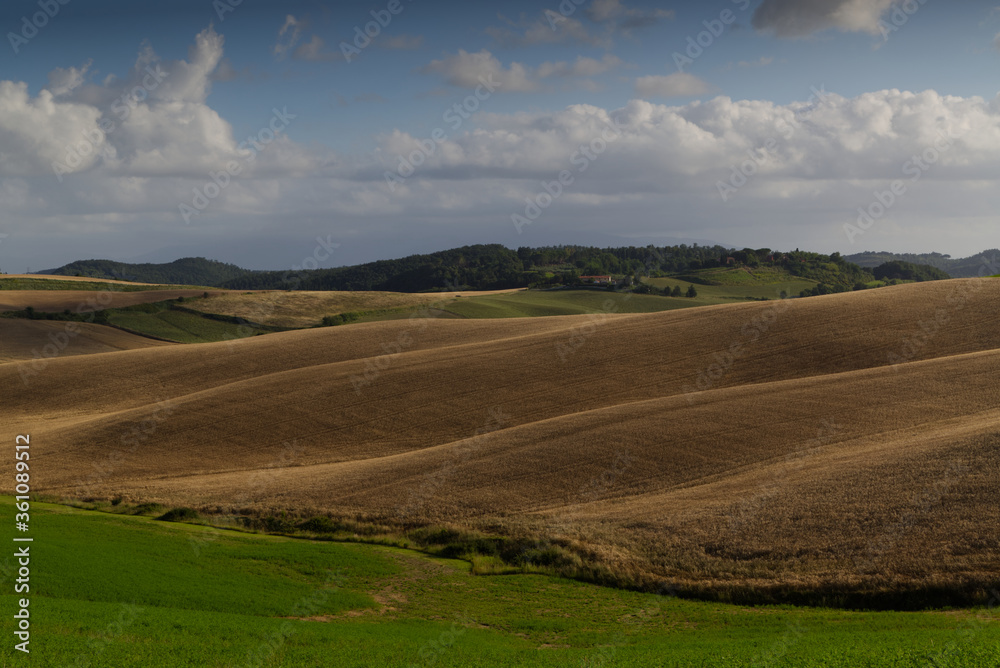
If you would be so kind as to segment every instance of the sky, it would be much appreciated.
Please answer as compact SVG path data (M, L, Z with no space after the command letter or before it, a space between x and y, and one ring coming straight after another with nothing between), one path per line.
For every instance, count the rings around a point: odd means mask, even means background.
M259 269L346 265L479 243L500 243L509 247L575 244L606 246L695 243L852 253L868 250L947 253L959 258L999 246L996 211L1000 211L1000 0L728 0L654 3L641 0L514 0L502 3L389 0L308 1L202 0L144 3L109 0L8 0L0 12L0 270L10 273L51 268L82 258L154 263L197 255Z

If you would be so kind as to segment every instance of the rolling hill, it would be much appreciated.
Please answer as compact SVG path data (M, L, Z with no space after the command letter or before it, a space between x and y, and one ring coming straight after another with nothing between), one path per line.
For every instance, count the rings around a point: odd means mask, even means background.
M1 319L0 324L0 363L27 360L44 359L54 356L53 352L68 355L88 355L96 353L157 347L169 344L104 326L85 323L72 323L69 333L64 322L16 319Z
M316 512L404 526L441 522L488 533L530 535L576 555L582 570L638 585L667 579L690 593L733 598L767 595L795 600L858 596L981 601L1000 565L998 484L1000 469L1000 395L994 375L1000 360L1000 331L994 322L1000 282L960 279L777 302L735 304L643 314L606 314L497 320L401 320L289 332L218 344L203 344L54 358L25 388L14 362L0 365L5 424L32 429L34 483L43 493L191 505L223 512Z
M167 263L128 263L109 260L88 260L76 261L58 268L39 272L44 274L74 277L86 277L100 279L114 279L132 282L206 286L217 286L227 281L246 276L252 272L232 264L201 258L183 258Z
M865 268L874 268L887 262L893 262L897 261L929 265L945 272L953 278L973 278L997 273L998 261L1000 257L1000 249L990 249L979 254L965 258L955 258L938 253L914 254L909 253L875 252L866 252L845 256L847 260ZM984 267L992 268L984 272Z
M744 273L742 286L802 280L820 289L818 294L852 289L856 284L872 282L872 272L846 261L839 253L827 255L805 251L776 252L766 248L737 250L720 247L685 246L596 248L579 246L519 247L516 251L499 244L482 244L354 265L320 269L314 256L311 269L296 267L274 271L254 271L202 258L184 258L167 264L132 264L103 260L86 260L72 263L49 273L92 279L123 279L153 283L183 284L241 290L441 292L498 290L528 287L578 286L582 275L610 275L619 280L675 276L705 285L730 285L736 268ZM318 254L334 250L329 240L319 240Z
M68 310L72 313L87 313L112 308L119 308L180 298L199 297L205 294L205 290L180 287L174 289L131 291L101 290L8 290L0 291L0 311L18 311L30 307L39 312L59 313Z

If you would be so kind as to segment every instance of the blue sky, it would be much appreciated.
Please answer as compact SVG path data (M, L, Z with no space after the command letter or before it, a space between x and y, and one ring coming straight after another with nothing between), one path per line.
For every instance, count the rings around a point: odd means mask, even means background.
M0 270L49 268L85 256L152 262L199 254L258 268L287 268L311 253L318 236L340 244L331 266L473 243L618 245L695 239L729 244L853 252L869 249L970 254L999 244L994 233L1000 134L997 70L1000 7L997 3L875 0L772 0L659 3L599 0L489 4L402 0L391 15L388 2L268 2L248 0L220 13L226 0L186 0L148 7L144 3L16 0L0 9L5 42L0 51L0 246ZM372 11L391 20L347 63L340 47L373 20ZM691 39L703 45L679 71L675 55L687 51ZM145 88L147 66L167 72L162 84ZM914 172L910 160L925 153L933 159ZM569 181L554 198L550 192L563 171ZM246 137L257 137L258 149L249 158ZM214 180L229 164L240 171ZM400 163L418 159L411 176ZM620 132L600 138L617 121ZM934 148L940 133L951 140Z

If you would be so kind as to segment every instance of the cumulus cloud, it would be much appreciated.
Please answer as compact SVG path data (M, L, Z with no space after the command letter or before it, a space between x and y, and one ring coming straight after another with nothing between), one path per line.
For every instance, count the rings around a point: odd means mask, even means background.
M0 176L32 176L51 172L52 161L62 159L66 146L80 139L82 131L96 128L101 112L90 105L58 101L52 91L43 89L36 98L29 97L27 85L22 82L0 81L0 108L4 109L0 117ZM87 163L93 162L93 158L88 156Z
M873 34L880 34L879 20L892 7L894 0L764 0L754 13L752 23L757 30L772 32L780 37L798 38L832 28L847 32L862 32Z
M1000 175L1000 97L990 103L979 98L946 97L930 91L920 93L886 90L849 98L829 94L808 104L777 105L764 101L736 101L723 97L678 107L634 100L616 111L580 104L552 114L481 115L481 127L444 142L419 170L420 180L448 182L470 178L489 185L505 181L534 183L573 166L572 158L583 147L605 139L605 151L588 169L586 182L577 185L574 192L613 197L701 191L707 199L714 195L717 181L727 179L732 168L767 146L772 146L747 197L769 200L811 198L836 189L839 198L845 189L871 194L869 182L879 185L903 176L903 165L945 141L950 143L923 177L927 182L979 182L985 174ZM421 139L398 131L383 137L380 153L386 168L394 169L399 158L419 149Z
M0 81L0 157L0 174L23 177L46 176L54 181L91 172L104 178L104 185L134 183L118 179L143 179L159 177L200 178L230 161L244 157L230 124L206 103L223 56L224 39L210 27L197 35L186 60L161 61L147 43L143 46L133 68L122 77L108 77L100 84L86 82L87 67L54 70L49 76L49 86L32 98L24 82ZM282 139L274 142L275 149L246 171L274 169L270 161L283 153L287 164L300 168L307 153Z
M856 218L856 210L895 179L905 179L904 166L915 157L935 156L934 163L878 229L897 231L903 223L937 225L963 217L969 235L989 233L1000 192L1000 100L885 89L849 98L828 93L807 104L717 98L675 106L638 98L614 110L579 104L548 113L479 114L439 143L407 182L390 193L383 175L428 145L428 137L395 130L379 137L377 149L366 154L343 155L297 144L282 134L217 197L197 223L227 233L272 220L275 227L294 221L321 221L327 232L398 238L412 228L446 242L454 229L510 229L510 215L566 169L575 179L532 230L552 229L552 242L564 242L581 229L607 230L606 220L628 215L630 234L662 233L665 207L675 212L672 234L703 238L697 227L711 223L716 240L738 243L760 234L759 224L806 248L815 240L814 229L843 239L839 226ZM133 66L120 76L93 82L85 65L54 72L47 86L33 96L24 82L0 81L0 208L5 214L5 233L113 232L118 229L167 229L181 224L177 206L230 161L245 158L231 124L207 103L211 85L224 59L222 37L209 28L198 35L185 60L163 61L145 44ZM478 77L492 73L514 89L526 89L563 77L580 79L623 66L614 57L547 63L534 67L502 63L487 51L456 54L430 64L427 69L455 86L479 86ZM733 208L719 201L716 184L764 146L770 147ZM704 81L654 76L640 88L651 97L701 91ZM51 169L86 139L93 142L60 184ZM348 102L378 104L378 96L357 95ZM583 146L595 159L577 163ZM584 214L605 206L600 217ZM933 155L944 140L949 148Z
M677 72L669 75L653 75L641 77L636 80L635 89L637 96L644 98L659 98L699 96L708 93L710 89L709 85L699 78L691 74L682 72Z
M170 72L150 95L155 99L161 101L204 103L211 89L211 75L216 69L223 58L224 38L209 27L198 34L193 45L188 48L188 59L169 62ZM143 70L135 70L136 75L143 74Z
M48 74L49 85L45 88L52 92L53 96L58 97L65 95L78 88L85 82L86 75L93 62L89 61L79 68L57 68Z

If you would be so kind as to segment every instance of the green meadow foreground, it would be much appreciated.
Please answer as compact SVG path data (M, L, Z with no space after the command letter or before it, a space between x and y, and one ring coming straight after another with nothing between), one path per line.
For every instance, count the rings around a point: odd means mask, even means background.
M797 667L930 666L993 667L1000 663L1000 631L995 610L961 610L941 612L859 612L777 606L743 607L616 590L543 575L473 576L465 561L433 558L414 551L374 545L311 541L217 530L205 527L35 503L32 508L31 666L547 666L793 666ZM0 561L7 611L14 610L12 557ZM30 664L7 640L0 651L3 666ZM1 499L9 509L14 499Z

